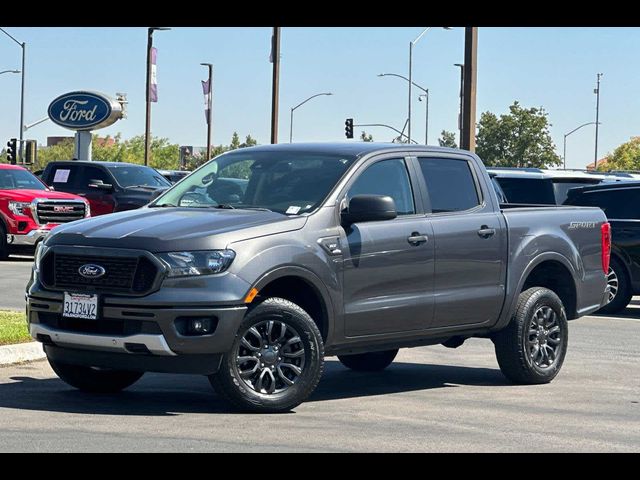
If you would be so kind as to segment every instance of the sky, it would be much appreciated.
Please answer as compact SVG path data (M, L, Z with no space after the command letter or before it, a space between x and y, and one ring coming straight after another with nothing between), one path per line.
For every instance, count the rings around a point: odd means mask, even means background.
M549 113L550 129L558 154L562 155L564 134L584 123L595 121L595 75L601 71L599 159L640 132L640 64L636 60L640 45L640 28L584 28L480 27L478 37L478 76L477 111L501 114L517 99L524 107L543 107ZM380 73L408 74L408 45L423 29L419 27L369 28L283 27L281 45L279 142L289 141L290 108L320 91L334 94L316 98L295 111L293 141L344 141L344 119L353 118L355 124L384 123L402 129L407 116L407 81L393 77L376 77ZM183 27L154 33L154 45L158 50L158 102L152 106L152 134L182 145L204 146L207 138L201 82L208 73L202 62L214 63L213 110L213 144L228 144L235 130L243 138L249 133L261 143L270 142L271 78L273 64L269 63L271 27L238 28L232 27L191 28ZM57 96L73 90L94 90L114 96L117 91L128 94L128 117L96 133L102 136L121 133L124 139L144 133L145 96L146 27L105 28L7 27L8 33L27 43L25 121L28 125L45 117L49 103ZM429 144L435 144L442 129L456 132L459 103L459 68L453 65L464 60L464 27L450 29L432 28L413 49L413 81L430 89ZM0 74L0 140L18 136L20 100L20 74ZM594 159L595 129L591 124L567 138L567 168L583 168ZM20 69L21 48L0 32L0 70ZM47 136L74 134L48 121L28 129L24 137L45 144ZM414 88L412 136L423 143L425 134L425 102L418 102L418 92ZM378 141L390 141L395 134L385 128L363 128ZM355 127L356 137L364 129Z

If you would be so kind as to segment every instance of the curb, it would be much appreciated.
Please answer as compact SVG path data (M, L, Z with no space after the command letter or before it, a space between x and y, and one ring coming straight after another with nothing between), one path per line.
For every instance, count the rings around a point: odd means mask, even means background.
M43 350L42 344L36 341L32 342L12 345L0 346L0 367L14 364L39 360L46 358L46 356Z

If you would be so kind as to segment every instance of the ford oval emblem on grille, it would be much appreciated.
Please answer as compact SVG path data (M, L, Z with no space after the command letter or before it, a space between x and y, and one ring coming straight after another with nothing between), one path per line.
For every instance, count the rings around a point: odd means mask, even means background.
M85 264L78 269L78 273L83 277L89 279L95 279L100 278L105 275L106 271L103 267L95 264Z

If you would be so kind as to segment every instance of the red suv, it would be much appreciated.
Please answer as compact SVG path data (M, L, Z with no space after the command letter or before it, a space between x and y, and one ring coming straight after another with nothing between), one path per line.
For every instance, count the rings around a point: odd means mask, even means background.
M4 164L0 164L0 260L4 260L12 252L25 250L32 253L37 243L44 238L55 226L90 216L90 210L88 202L76 195L54 191L48 187L29 171L19 166Z

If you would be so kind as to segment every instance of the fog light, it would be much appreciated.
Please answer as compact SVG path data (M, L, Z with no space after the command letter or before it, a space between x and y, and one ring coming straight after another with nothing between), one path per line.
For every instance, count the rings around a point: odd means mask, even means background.
M188 326L188 333L194 335L203 335L211 332L211 320L208 318L194 318L189 321Z

